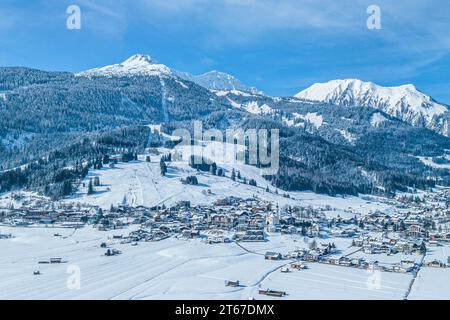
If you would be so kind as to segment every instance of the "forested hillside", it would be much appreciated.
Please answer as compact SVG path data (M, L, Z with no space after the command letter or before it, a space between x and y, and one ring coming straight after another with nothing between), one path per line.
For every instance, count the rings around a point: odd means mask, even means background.
M448 184L450 179L448 170L430 167L420 161L419 157L445 158L450 146L450 139L428 130L413 127L378 110L356 107L343 107L291 98L273 98L258 94L235 93L218 94L176 76L81 77L69 73L49 72L23 68L0 68L0 192L21 188L36 190L56 198L70 194L77 186L78 181L86 175L88 169L98 165L114 154L134 154L153 144L162 146L162 139L154 139L147 125L162 123L167 134L181 127L192 129L192 120L201 120L205 129L212 128L222 130L229 128L256 129L280 129L280 171L266 178L276 187L288 190L309 190L330 195L368 193L392 195L396 190L403 190L407 187L426 188L437 184Z

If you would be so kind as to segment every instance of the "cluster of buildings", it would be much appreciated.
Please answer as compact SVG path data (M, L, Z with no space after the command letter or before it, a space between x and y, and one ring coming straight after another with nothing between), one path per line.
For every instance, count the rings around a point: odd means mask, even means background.
M419 254L424 254L428 247L445 245L450 242L450 200L448 189L441 192L423 194L420 199L411 197L401 196L393 201L394 210L376 211L363 215L354 212L350 209L344 212L347 218L343 218L339 215L327 215L331 207L318 208L298 206L288 206L280 207L255 196L247 199L228 197L221 199L210 205L193 205L188 201L182 201L172 207L159 206L151 208L140 206L134 207L126 205L112 206L107 211L96 206L64 204L57 206L53 203L26 204L19 208L0 209L0 225L23 227L42 226L76 228L91 225L101 231L121 229L131 225L139 225L138 229L130 232L122 241L133 243L141 241L158 241L171 237L187 240L197 238L201 239L210 244L232 242L262 242L267 240L270 234L289 234L318 239L348 238L356 251L369 255ZM377 267L376 260L368 261L341 256L336 256L336 247L330 244L320 244L308 250L297 251L289 256L302 261L321 262L336 265L366 268ZM408 272L416 267L403 261L384 270L391 271ZM265 257L269 260L287 258L279 254L269 252ZM434 261L430 266L448 266L448 261ZM0 238L8 236L0 234Z

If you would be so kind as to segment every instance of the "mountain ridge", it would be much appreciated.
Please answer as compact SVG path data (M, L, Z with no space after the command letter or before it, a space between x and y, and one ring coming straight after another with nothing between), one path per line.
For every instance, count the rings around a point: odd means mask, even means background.
M157 60L146 54L136 54L120 63L105 66L91 69L77 73L74 75L85 77L94 77L98 76L109 77L146 76L169 76L178 77L184 80L190 81L195 83L210 90L237 90L247 92L254 94L263 94L256 88L247 86L235 77L229 74L220 71L214 70L198 75L194 75L190 73L176 70L158 62Z
M334 80L324 83L317 83L302 91L294 96L298 98L314 101L335 104L341 106L357 106L368 107L380 110L409 123L414 126L421 127L425 127L446 136L449 136L450 111L448 106L437 102L430 96L423 93L417 89L415 85L410 84L393 87L384 87L371 82L365 82L358 79L345 79L341 80Z

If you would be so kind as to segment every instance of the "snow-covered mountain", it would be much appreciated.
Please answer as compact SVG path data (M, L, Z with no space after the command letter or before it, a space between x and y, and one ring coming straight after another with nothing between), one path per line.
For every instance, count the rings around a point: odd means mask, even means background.
M182 72L178 72L177 75L182 78L196 83L202 86L211 90L223 90L228 91L235 90L252 93L253 94L262 94L262 92L253 87L249 87L241 82L232 75L214 70L200 75L193 75L188 73Z
M154 59L148 55L136 54L121 63L93 69L88 70L77 74L79 76L91 77L94 76L114 77L135 76L151 76L168 75L172 75L172 70L165 65L161 64Z
M355 79L347 79L345 80L333 80L326 83L317 83L297 94L295 97L309 100L329 103L344 106L360 106L379 109L386 113L403 120L415 126L422 127L426 127L449 137L449 130L450 116L449 107L443 104L438 103L429 96L421 92L412 84L395 87L383 87L371 82L365 82Z
M92 77L96 76L111 77L144 76L159 76L161 75L178 77L184 80L190 81L210 90L221 90L228 91L235 90L257 94L263 94L255 88L247 86L231 75L217 71L213 71L199 75L195 75L185 72L178 71L158 62L158 61L148 55L140 54L136 54L121 63L93 69L78 73L77 76Z

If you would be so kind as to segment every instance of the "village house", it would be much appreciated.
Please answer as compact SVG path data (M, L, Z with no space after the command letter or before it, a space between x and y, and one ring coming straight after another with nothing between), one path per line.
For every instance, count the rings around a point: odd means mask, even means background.
M265 260L280 260L282 259L282 255L280 253L274 252L266 252L265 255Z

